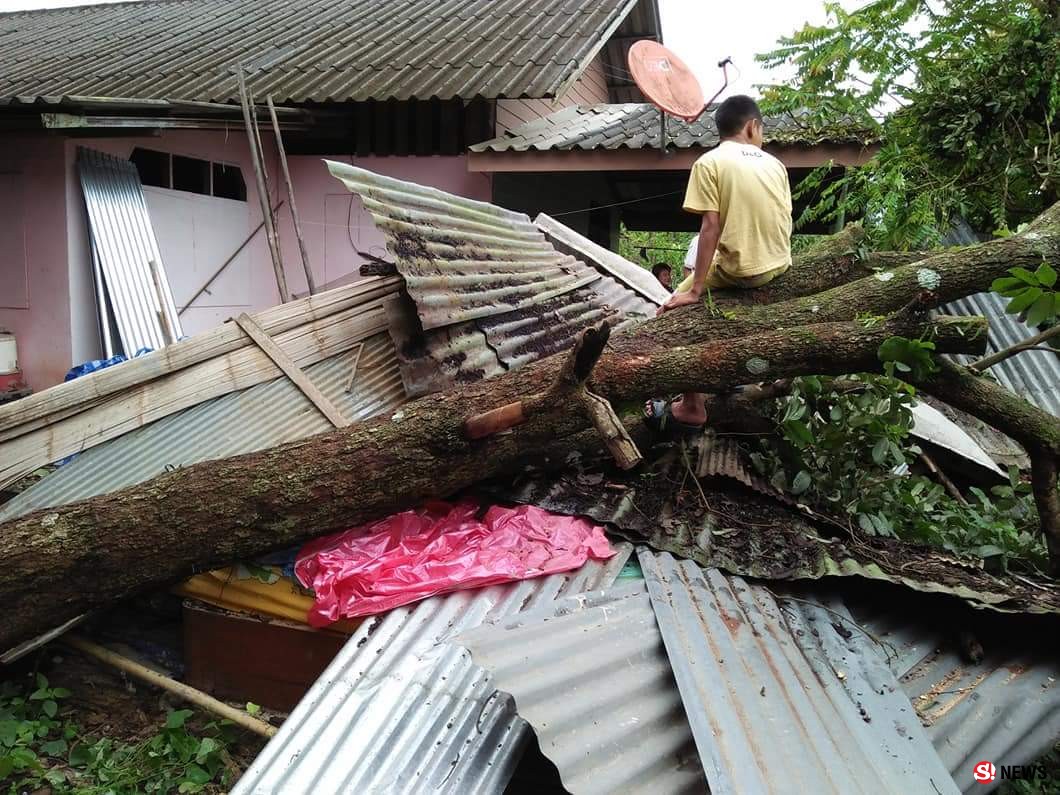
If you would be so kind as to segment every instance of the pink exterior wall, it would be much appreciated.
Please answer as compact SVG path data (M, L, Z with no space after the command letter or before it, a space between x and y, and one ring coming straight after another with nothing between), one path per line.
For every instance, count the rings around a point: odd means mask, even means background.
M468 172L465 156L435 157L356 157L337 155L333 156L291 156L289 162L302 230L317 287L356 280L360 266L365 260L356 251L382 256L386 253L384 239L359 201L337 180L331 176L324 163L325 159L348 163L385 175L434 187L463 196L484 201L491 201L491 179L489 175ZM307 288L289 210L286 205L280 212L280 238L289 286L296 293L303 293Z
M70 305L67 264L66 209L62 139L41 136L25 139L4 137L0 142L0 172L6 175L0 195L0 233L5 249L0 251L0 327L15 333L18 345L20 364L30 386L39 389L61 381L71 362Z
M127 158L136 146L240 166L249 194L244 214L232 201L149 187L145 191L173 295L180 308L262 219L244 134L234 131L169 131L157 136L64 139L43 136L5 144L0 166L0 175L0 211L13 219L22 208L21 232L0 225L0 237L23 236L26 256L0 256L0 326L16 333L26 378L37 391L59 382L71 365L101 356L90 246L76 162L79 145ZM362 259L355 250L383 254L383 239L357 200L329 174L320 156L293 156L289 160L307 247L318 285L356 280ZM205 294L181 315L186 335L203 331L242 311L253 311L277 304L279 296L263 230ZM491 176L468 172L465 157L351 157L338 155L329 158L485 201L491 198ZM278 212L281 246L288 286L295 294L305 292L306 283L287 204ZM265 136L272 205L284 196L272 136ZM21 196L10 187L17 182L25 185ZM225 212L210 213L223 203Z
M564 95L554 100L532 99L498 100L496 110L496 135L500 135L524 123L546 116L563 108L575 105L584 105L605 104L609 102L609 95L601 56L597 56L590 64L578 79Z

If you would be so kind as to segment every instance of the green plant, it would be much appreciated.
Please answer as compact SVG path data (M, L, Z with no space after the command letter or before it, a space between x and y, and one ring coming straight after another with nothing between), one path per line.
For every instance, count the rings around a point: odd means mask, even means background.
M1026 324L1033 327L1056 320L1060 307L1060 299L1056 290L1057 272L1049 263L1043 263L1034 272L1020 267L1009 269L1010 276L997 279L991 284L991 290L1009 299L1006 309L1007 313L1020 315Z
M832 169L821 169L800 185L798 195L810 201L799 222L865 216L871 241L876 248L918 248L933 245L956 218L964 218L975 228L1005 233L1058 199L1060 182L1060 17L1054 0L872 0L849 12L836 2L826 3L827 24L804 26L758 58L769 67L796 68L795 79L763 88L765 112L793 114L797 128L792 134L808 141L854 127L882 142L879 152L866 167L850 170L836 180Z
M778 427L777 436L763 438L751 456L753 464L774 486L849 522L852 532L894 537L936 546L956 554L986 559L994 568L1034 568L1044 565L1045 548L1038 532L1038 519L1029 485L1021 481L1016 469L1009 472L1009 484L992 488L990 495L973 487L969 503L958 501L936 482L910 471L922 450L909 439L915 390L893 376L854 375L837 378L805 377L794 380L790 394L776 401L772 411Z
M116 742L111 739L85 736L78 725L65 719L59 705L71 692L62 688L51 688L44 675L36 674L36 688L28 695L19 683L8 681L0 685L0 790L13 794L47 787L56 795L75 792L87 795L132 795L136 793L195 793L203 791L211 782L228 784L228 772L224 762L226 749L232 739L232 726L226 721L208 723L199 734L190 732L186 723L193 713L189 710L170 711L163 727L152 737L134 744Z

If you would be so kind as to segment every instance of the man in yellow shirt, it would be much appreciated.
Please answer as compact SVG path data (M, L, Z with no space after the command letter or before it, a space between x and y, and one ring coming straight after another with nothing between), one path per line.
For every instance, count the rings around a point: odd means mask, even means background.
M702 216L693 271L680 285L659 313L700 302L708 289L749 289L764 286L791 266L792 203L786 168L775 157L763 151L763 117L755 100L740 94L724 101L714 113L721 144L698 159L692 168L682 209ZM648 423L661 431L669 424L679 431L696 431L707 421L703 394L689 393L671 402L652 400L647 407Z

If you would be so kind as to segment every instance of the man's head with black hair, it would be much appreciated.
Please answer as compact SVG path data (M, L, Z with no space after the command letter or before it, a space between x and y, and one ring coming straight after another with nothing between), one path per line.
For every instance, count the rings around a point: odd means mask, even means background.
M735 95L722 102L715 112L714 117L721 140L734 139L759 146L763 144L762 112L754 99L745 95Z
M670 265L664 262L658 262L650 269L653 275L666 289L671 289L672 269Z

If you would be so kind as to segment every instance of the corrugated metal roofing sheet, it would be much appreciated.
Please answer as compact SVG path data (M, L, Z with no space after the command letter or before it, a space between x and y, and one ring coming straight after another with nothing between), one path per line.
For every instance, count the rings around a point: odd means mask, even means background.
M40 96L80 95L102 97L185 99L222 102L238 101L233 67L242 61L249 72L248 86L257 97L272 93L278 102L333 102L395 99L555 97L585 68L630 11L637 0L366 0L339 3L317 0L150 0L0 15L0 95L22 97L27 103Z
M527 151L659 148L660 139L660 110L645 102L567 107L547 116L524 123L495 138L469 147L473 152ZM765 136L767 141L817 143L823 141L834 143L865 143L872 140L872 134L862 129L839 126L825 134L807 133L792 115L765 118ZM720 142L711 115L708 111L691 123L667 116L667 145L674 148L713 148Z
M493 793L503 790L529 739L528 725L515 714L511 699L498 693L491 676L473 662L465 650L441 643L486 621L500 619L568 595L610 586L631 554L629 545L619 545L619 554L605 563L591 561L577 571L504 585L442 595L368 619L351 638L234 787L234 795L323 792L332 793Z
M1044 351L1024 351L1003 361L988 370L1000 383L1038 407L1060 417L1060 354ZM1003 350L1036 334L1039 330L1030 328L1015 316L1004 312L1008 300L994 293L979 293L948 304L941 308L942 313L963 316L985 316L990 322L987 354ZM974 357L956 356L956 360L967 365Z
M958 791L922 728L914 710L885 665L827 611L808 601L786 603L783 611L768 589L673 557L641 549L639 558L659 627L712 793L851 792L954 793Z
M518 713L534 727L542 753L557 766L565 789L575 795L608 795L618 793L703 793L707 785L643 580L564 600L460 635L453 641L469 649L475 662L491 671L497 688L513 696Z
M328 161L330 171L358 196L386 237L388 247L413 303L393 306L388 320L397 340L407 390L412 396L453 384L478 380L567 349L585 327L609 318L616 326L654 314L658 304L644 296L642 289L628 286L628 278L615 279L616 263L593 267L556 249L526 215L431 188L391 178L345 164Z
M109 492L151 479L169 470L205 460L222 458L260 450L334 429L331 424L288 379L282 377L241 391L230 393L169 416L86 451L0 507L0 522L42 508L55 506ZM357 353L357 340L351 340L347 351L303 368L307 376L346 417L361 419L390 410L406 401L392 342L386 333L378 333L365 340L350 393L344 389Z
M109 307L113 311L124 354L130 357L143 348L159 349L183 336L181 326L149 215L138 171L130 161L81 147L78 151L78 170L84 196L95 266L102 274ZM173 338L166 340L159 312L165 312ZM157 265L162 295L156 290L151 261ZM109 329L106 308L100 305L101 327Z
M876 648L897 675L941 757L963 793L991 791L1000 781L989 787L972 779L973 764L986 759L998 765L1031 764L1054 745L1060 735L1060 663L1048 639L1022 629L998 633L977 631L986 650L980 662L973 662L960 647L955 617L925 609L922 597L881 598L871 593L845 597L852 615L885 645Z

